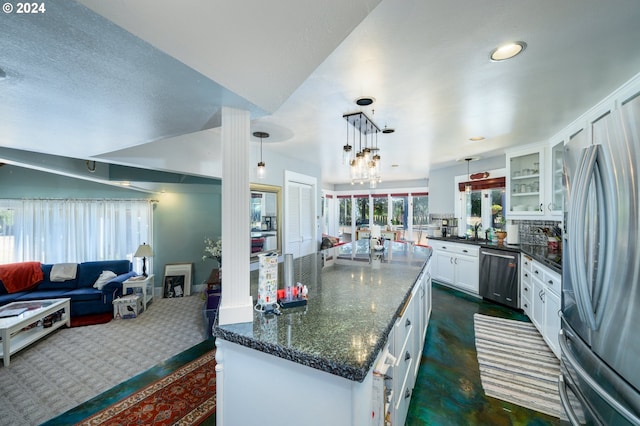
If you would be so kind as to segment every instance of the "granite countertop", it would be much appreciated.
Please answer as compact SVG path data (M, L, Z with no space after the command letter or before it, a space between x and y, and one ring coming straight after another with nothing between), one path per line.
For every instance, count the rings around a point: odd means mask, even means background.
M549 251L547 246L543 246L524 244L513 245L505 244L501 244L480 239L478 240L454 237L455 238L449 238L429 237L429 240L445 241L457 243L461 243L477 245L481 247L523 253L527 255L558 273L562 274L562 251Z
M216 326L214 332L216 337L355 381L361 382L365 378L384 345L402 306L407 300L423 266L432 253L430 248L395 242L386 243L383 259L368 261L368 239L340 247L341 254L332 265L324 266L322 252L294 259L294 280L308 286L309 292L307 306L283 309L281 315L267 314L254 311L253 323L246 323ZM257 297L258 271L251 271L251 293L255 303ZM279 288L283 288L283 264L280 262L278 276Z

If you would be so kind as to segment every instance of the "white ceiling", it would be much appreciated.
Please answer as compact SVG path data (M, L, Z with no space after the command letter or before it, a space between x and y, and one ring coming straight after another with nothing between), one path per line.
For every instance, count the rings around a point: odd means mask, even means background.
M216 157L206 145L216 138L220 106L227 105L250 110L253 130L264 130L272 134L264 151L321 162L324 183L348 183L348 168L337 164L347 134L342 114L359 110L353 101L360 96L373 96L377 102L363 110L381 127L393 127L397 132L379 137L385 181L427 178L431 169L449 166L462 157L498 155L508 147L544 141L640 71L640 3L636 0L488 0L484 1L386 0L271 0L221 1L85 0L46 2L47 12L36 16L0 15L0 65L8 76L0 82L0 159L10 160L12 149L214 176ZM502 42L524 40L529 47L514 60L498 63L488 61L489 52ZM470 136L486 136L485 142L469 142Z

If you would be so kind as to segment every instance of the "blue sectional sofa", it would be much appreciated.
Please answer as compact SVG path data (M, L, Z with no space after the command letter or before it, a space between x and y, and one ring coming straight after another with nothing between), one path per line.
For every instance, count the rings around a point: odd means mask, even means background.
M132 264L127 260L111 260L109 261L97 261L85 262L78 264L75 278L60 282L52 282L50 278L52 264L41 264L43 280L38 283L36 287L28 290L8 293L1 280L0 283L0 306L16 301L35 300L57 298L71 298L71 317L102 313L113 312L112 300L122 295L122 282L129 278L137 275L132 269ZM104 271L112 271L116 276L108 281L101 289L94 288L94 284Z

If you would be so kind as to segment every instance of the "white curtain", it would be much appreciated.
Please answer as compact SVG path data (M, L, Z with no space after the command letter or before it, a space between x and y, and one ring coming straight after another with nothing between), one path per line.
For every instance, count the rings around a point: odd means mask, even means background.
M43 263L76 262L99 260L124 259L132 260L132 255L142 242L152 245L152 203L148 200L55 199L35 199L33 200L0 200L0 207L13 209L13 262L28 261L39 261ZM3 246L3 251L8 250Z

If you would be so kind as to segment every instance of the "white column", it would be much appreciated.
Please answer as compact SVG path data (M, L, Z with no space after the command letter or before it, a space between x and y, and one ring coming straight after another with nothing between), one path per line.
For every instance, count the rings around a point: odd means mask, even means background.
M253 305L250 290L250 207L249 172L249 150L250 112L227 107L222 107L222 216L223 278L221 304L219 309L219 321L220 325L249 322L253 322Z

